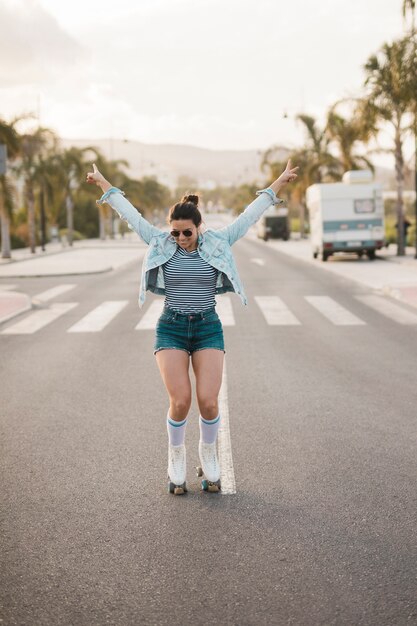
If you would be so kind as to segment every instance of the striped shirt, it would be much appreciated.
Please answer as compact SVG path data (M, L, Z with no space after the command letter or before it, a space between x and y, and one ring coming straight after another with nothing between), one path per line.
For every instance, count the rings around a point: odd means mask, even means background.
M166 293L164 304L170 308L182 313L193 313L207 310L215 306L215 291L218 272L215 268L202 259L197 250L188 252L178 246L173 256L162 266Z

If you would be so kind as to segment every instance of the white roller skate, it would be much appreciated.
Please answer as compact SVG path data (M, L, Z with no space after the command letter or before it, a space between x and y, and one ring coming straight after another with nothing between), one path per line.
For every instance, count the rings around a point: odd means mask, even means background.
M201 467L197 467L197 476L201 477L204 476L201 484L203 491L214 492L212 493L221 491L220 471L220 467L217 455L216 442L211 444L205 443L200 440L199 445L199 455L201 463Z
M168 453L168 492L177 495L182 495L187 492L186 481L186 449L184 444L176 446L169 444Z

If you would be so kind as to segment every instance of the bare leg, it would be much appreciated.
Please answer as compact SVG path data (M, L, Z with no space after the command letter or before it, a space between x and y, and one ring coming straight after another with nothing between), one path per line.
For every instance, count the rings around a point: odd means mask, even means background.
M203 349L192 354L192 364L196 379L196 387L197 399L200 412L203 418L207 420L211 420L216 418L219 412L218 397L221 385L224 357L224 352L216 349Z
M170 403L170 408L169 413L172 420L177 421L182 421L187 417L191 403L191 384L189 376L189 357L188 353L182 350L170 349L164 349L156 353L156 359L162 379L168 392Z

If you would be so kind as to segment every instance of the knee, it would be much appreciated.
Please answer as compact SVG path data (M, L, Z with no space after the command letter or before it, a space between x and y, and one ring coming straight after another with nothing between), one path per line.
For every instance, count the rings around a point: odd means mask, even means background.
M209 397L205 398L199 398L198 402L201 415L205 419L211 420L216 418L218 414L219 410L218 403L218 399L215 397Z
M184 419L188 414L190 408L191 402L191 397L184 396L182 397L170 398L170 413L172 418L178 418L180 417Z

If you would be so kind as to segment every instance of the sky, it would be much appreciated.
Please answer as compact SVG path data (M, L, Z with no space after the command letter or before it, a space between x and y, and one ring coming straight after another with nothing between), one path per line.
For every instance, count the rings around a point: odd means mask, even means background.
M31 112L38 114L42 125L52 127L61 137L94 139L111 137L153 143L177 143L216 149L264 149L277 144L293 147L302 143L302 127L294 121L297 113L308 113L323 121L328 107L341 98L361 95L364 77L363 66L369 56L387 42L403 35L402 0L319 0L158 0L0 0L0 116L10 120L15 115Z

